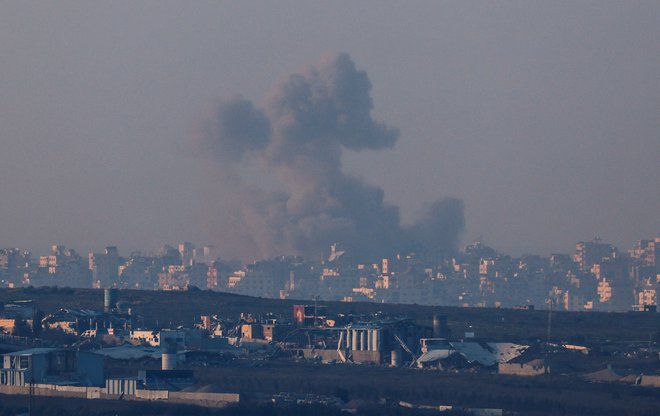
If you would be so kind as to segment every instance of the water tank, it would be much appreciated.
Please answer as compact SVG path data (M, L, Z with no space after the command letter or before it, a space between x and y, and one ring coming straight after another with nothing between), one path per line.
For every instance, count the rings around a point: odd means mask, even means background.
M391 351L391 366L394 367L399 367L401 364L401 351L397 349Z
M162 370L173 370L176 368L177 360L177 344L173 340L169 339L161 343L162 357Z
M117 301L118 297L118 293L117 289L109 288L104 289L104 311L107 313L111 312L115 308Z
M173 352L167 351L162 353L162 370L173 370L176 368L177 356L176 352Z

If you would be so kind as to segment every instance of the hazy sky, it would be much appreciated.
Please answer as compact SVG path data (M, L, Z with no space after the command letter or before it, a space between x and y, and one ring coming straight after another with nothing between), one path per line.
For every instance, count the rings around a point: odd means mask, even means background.
M154 250L162 244L186 240L201 244L232 240L234 236L222 234L220 199L233 197L219 188L217 177L192 147L197 124L211 100L238 94L258 104L274 82L305 65L317 63L324 52L347 52L373 83L374 117L400 129L400 137L394 149L344 154L344 170L386 190L386 200L400 206L405 220L412 222L423 206L442 196L463 199L467 226L464 243L481 236L487 244L507 253L571 252L574 242L599 236L627 249L636 239L654 237L660 230L660 1L631 1L392 1L275 1L251 2L87 1L46 2L2 1L0 11L0 245L43 251L52 243L62 243L84 252L114 243L124 255L134 249Z

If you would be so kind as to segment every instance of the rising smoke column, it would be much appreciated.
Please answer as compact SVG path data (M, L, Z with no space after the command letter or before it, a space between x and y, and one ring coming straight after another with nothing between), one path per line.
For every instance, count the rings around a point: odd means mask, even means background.
M239 96L216 103L211 114L202 125L202 142L206 152L212 154L220 169L219 180L233 202L230 215L237 219L234 223L241 230L232 230L232 234L244 233L254 247L252 254L266 257L283 254L299 254L316 258L334 242L340 243L361 259L374 259L407 249L432 248L444 251L454 250L464 226L462 202L451 198L433 203L421 221L409 227L402 227L398 207L384 203L384 191L344 173L341 168L341 154L344 149L355 151L384 149L393 147L399 136L398 130L372 118L371 84L366 73L358 69L347 54L324 55L318 66L310 66L283 79L274 85L259 107ZM276 192L249 186L236 172L241 164L258 163L268 175L273 175L280 186Z

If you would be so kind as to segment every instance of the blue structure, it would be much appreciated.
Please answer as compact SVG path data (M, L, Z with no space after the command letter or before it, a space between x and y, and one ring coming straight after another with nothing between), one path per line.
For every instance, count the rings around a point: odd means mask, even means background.
M91 352L78 351L70 349L42 348L34 348L25 350L4 354L0 371L0 385L23 386L33 383L41 383L75 385L82 386L103 386L105 382L104 373L104 357Z

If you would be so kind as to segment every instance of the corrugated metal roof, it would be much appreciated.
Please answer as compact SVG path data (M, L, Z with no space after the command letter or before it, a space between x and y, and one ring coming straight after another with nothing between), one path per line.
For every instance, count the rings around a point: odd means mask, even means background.
M435 349L427 352L423 354L417 361L421 363L432 362L444 359L455 353L455 350L445 349Z
M449 348L441 344L434 348L433 342L426 346L431 349L417 360L421 363L445 359L457 351L462 356L470 363L476 362L485 366L492 366L498 363L506 363L521 355L530 346L511 343L489 343L481 344L477 342L448 342Z
M487 345L492 352L495 359L498 363L506 363L519 356L526 350L530 347L527 345L523 345L511 343L487 343Z
M94 353L106 356L113 359L139 359L144 357L148 357L156 359L161 358L162 353L160 349L156 349L140 347L136 347L128 345L123 345L118 347L104 348L99 350L95 350Z
M491 352L484 348L478 342L452 342L451 345L470 363L476 362L485 366L491 366L496 365L497 361Z
M29 349L2 354L5 356L15 356L36 355L45 354L59 350L56 348L33 348Z

